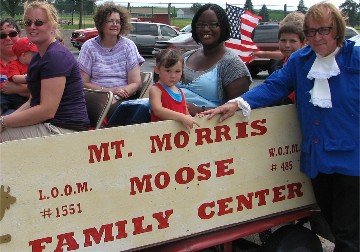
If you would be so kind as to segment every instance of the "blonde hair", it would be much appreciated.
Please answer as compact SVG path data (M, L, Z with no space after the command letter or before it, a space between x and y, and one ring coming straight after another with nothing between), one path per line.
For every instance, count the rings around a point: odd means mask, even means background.
M59 21L57 9L51 4L45 1L40 1L36 0L36 1L27 2L24 7L24 14L23 18L24 22L25 23L28 11L32 9L37 8L42 9L45 13L47 20L52 26L54 30L54 37L61 37L61 34L59 30Z
M279 24L280 27L288 23L292 23L292 24L297 26L301 28L299 29L303 29L303 27L305 16L303 13L299 12L292 12L288 14Z
M329 15L332 24L332 28L336 37L338 47L342 45L345 37L346 25L345 18L340 11L336 6L329 2L323 1L311 6L305 16L304 25L304 30L308 29L308 23L310 18L320 24L326 22Z

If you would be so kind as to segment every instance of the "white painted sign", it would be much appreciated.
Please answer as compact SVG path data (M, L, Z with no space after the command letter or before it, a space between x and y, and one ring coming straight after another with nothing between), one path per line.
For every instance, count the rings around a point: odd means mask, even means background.
M227 226L284 211L310 205L315 202L309 179L299 171L300 135L294 105L255 110L252 114L252 122L242 122L239 114L220 124L215 120L199 119L200 127L195 127L189 135L179 123L170 121L137 125L10 142L0 144L1 158L0 180L1 190L0 251L12 252L69 251L120 251L138 248Z

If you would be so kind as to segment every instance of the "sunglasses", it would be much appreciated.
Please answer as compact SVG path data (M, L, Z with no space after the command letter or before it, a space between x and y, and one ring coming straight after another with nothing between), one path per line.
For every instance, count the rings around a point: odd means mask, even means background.
M33 21L29 19L25 21L24 20L24 25L28 27L29 27L33 24L38 27L44 25L45 22L41 20L37 19L33 22Z
M8 36L11 38L15 37L19 34L18 33L17 31L12 31L8 33L0 33L0 39L4 39Z

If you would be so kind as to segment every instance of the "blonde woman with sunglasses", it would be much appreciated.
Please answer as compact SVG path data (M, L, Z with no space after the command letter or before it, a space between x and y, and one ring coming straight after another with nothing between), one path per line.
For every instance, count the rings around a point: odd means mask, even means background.
M29 138L75 132L88 129L89 121L84 97L83 84L77 62L72 53L59 42L55 39L58 35L58 15L54 6L46 2L41 2L35 1L26 5L24 15L24 22L26 34L30 41L36 45L39 51L34 55L28 67L27 82L31 95L28 101L12 114L0 117L0 131L2 131L0 138L0 142Z

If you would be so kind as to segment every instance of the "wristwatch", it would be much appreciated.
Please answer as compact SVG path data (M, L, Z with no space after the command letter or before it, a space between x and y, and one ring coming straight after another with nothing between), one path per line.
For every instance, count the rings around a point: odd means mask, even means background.
M206 107L204 106L200 107L202 108L202 112L204 112Z

